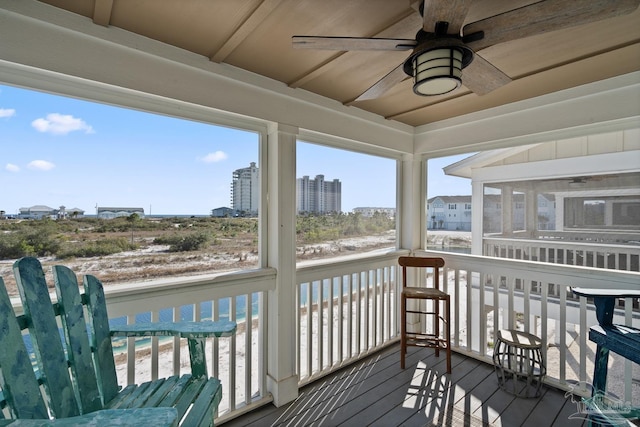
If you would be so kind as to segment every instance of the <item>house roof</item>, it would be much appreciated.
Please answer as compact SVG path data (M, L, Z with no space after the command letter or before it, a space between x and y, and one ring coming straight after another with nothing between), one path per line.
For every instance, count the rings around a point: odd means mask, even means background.
M432 203L435 199L439 199L443 201L445 203L471 203L471 195L459 195L457 196L438 196L428 199L428 203Z

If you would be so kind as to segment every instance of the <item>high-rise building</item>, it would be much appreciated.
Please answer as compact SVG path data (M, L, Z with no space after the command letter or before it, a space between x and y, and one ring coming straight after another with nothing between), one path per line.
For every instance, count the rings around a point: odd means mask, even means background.
M258 214L259 206L259 197L260 193L259 186L259 170L255 162L251 162L249 167L240 169L234 171L232 176L231 195L231 204L234 211L241 215L245 215L254 216Z
M337 179L330 181L325 181L324 175L317 175L313 180L306 176L297 179L296 185L297 193L297 209L298 213L302 212L311 213L318 213L320 214L334 212L341 212L341 182Z

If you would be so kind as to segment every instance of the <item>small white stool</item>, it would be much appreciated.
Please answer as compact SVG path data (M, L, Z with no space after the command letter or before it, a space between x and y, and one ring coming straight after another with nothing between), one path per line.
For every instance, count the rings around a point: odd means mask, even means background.
M500 330L494 349L493 360L500 388L518 397L539 397L542 383L546 372L546 368L541 351L542 342L539 338L529 333L513 330Z

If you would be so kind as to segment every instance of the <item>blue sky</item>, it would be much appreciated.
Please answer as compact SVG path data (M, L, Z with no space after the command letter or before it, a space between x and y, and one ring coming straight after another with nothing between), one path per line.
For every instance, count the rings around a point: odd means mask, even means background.
M200 123L6 86L0 86L0 209L14 215L22 207L41 205L82 209L88 214L93 214L96 206L144 207L146 214L183 214L206 215L214 208L230 205L230 189L232 172L258 161L258 134ZM359 206L374 206L389 207L395 204L395 164L391 160L327 148L302 142L297 149L297 176L324 174L326 179L341 179L343 192L343 210L348 211ZM462 190L456 190L461 180L442 176L441 167L456 160L448 159L435 166L430 161L430 171L439 170L441 176L429 176L436 188L447 188L447 194L470 194L470 185L462 180Z

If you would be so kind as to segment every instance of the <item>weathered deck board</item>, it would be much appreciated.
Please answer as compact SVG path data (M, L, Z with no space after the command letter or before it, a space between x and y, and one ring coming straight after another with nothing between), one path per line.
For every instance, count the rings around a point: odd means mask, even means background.
M544 386L541 398L516 398L500 389L492 366L476 360L454 353L452 357L452 375L446 375L446 360L443 356L436 358L432 349L420 349L410 350L407 357L407 370L400 369L399 356L399 346L395 345L302 388L298 399L290 404L280 408L268 405L225 423L225 427L248 426L300 426L304 425L349 427L354 426L419 426L442 425L451 413L451 405L465 412L461 426L532 426L539 427L543 425L582 426L584 421L567 419L577 410L575 403L564 397L564 392ZM450 425L459 425L459 420Z

